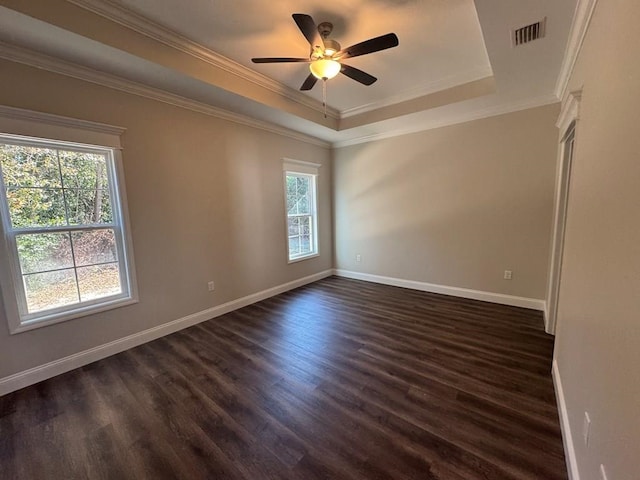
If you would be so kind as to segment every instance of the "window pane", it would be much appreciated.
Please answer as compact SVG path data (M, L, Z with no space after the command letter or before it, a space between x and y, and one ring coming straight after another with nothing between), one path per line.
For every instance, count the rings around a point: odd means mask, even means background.
M310 177L298 177L298 213L309 214L311 205L310 202Z
M76 265L81 266L91 265L101 263L115 262L117 259L115 236L114 230L109 229L91 231L75 232L72 233L72 239Z
M287 215L300 214L307 214L311 213L311 177L296 175L287 175Z
M9 145L0 145L0 160L2 168L4 182L6 187L36 187L61 188L60 175L58 165L57 152L53 149L23 146Z
M297 194L299 197L304 196L307 194L308 188L308 177L301 176L297 176Z
M8 188L7 193L8 205L12 224L14 228L55 226L67 225L66 220L65 209L62 190L58 189L34 188Z
M288 235L290 236L294 236L299 235L300 232L299 227L299 218L297 217L292 217L288 218Z
M119 267L117 263L77 268L80 293L82 301L87 301L95 299L118 294L122 292L121 288Z
M63 183L65 188L86 189L90 190L103 189L108 189L108 183L106 157L104 155L69 151L60 151L59 154Z
M298 213L301 214L309 214L310 212L310 203L308 198L306 195L301 197L298 200Z
M68 233L52 233L48 234L29 234L16 236L16 240L18 252L22 273L34 273L57 269L69 268L73 267L73 260L71 252L71 245Z
M300 254L300 245L299 238L298 236L294 236L289 238L289 258L294 257Z
M69 215L69 223L75 225L79 225L101 223L111 223L113 219L112 216L111 204L108 190L98 189L94 190L80 189L65 189L65 193Z
M297 198L294 193L290 195L287 195L287 214L290 215L296 214L298 213L297 208L297 201L296 203Z
M310 236L308 235L302 235L300 238L300 252L304 254L305 253L311 253L312 249L311 248L311 243Z
M307 235L311 234L310 233L310 225L311 219L310 215L305 217L300 217L300 234Z
M73 269L44 273L37 273L24 276L24 282L28 312L32 313L72 304L79 303L78 293Z
M293 175L287 175L286 179L287 195L288 196L295 196L296 190L296 179L297 177Z
M312 251L310 233L311 235L311 216L305 217L300 217L300 249L301 253L309 253Z

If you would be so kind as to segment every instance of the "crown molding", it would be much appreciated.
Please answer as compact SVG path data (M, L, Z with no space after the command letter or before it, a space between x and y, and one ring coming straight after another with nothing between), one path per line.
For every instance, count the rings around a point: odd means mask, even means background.
M34 67L103 86L168 104L232 122L259 129L307 143L327 148L332 147L329 142L260 120L232 112L197 101L129 80L58 59L9 44L0 41L0 58Z
M555 89L556 96L560 99L564 99L567 93L568 85L580 51L596 6L598 0L578 0L575 11L567 45Z
M360 137L343 141L334 142L333 147L338 148L381 140L395 137L434 129L468 122L529 109L557 103L560 101L554 94L550 94L522 101L499 105L466 112L444 120L438 119L409 128L374 134Z
M384 100L363 105L340 111L340 118L342 119L358 115L406 101L412 100L453 87L492 76L493 72L490 66L483 66L441 79L426 83L414 88L409 89L386 98Z
M446 120L439 119L409 128L368 135L342 141L330 142L283 127L229 111L116 76L64 61L9 44L0 41L0 58L74 78L193 111L239 124L255 128L310 144L326 148L338 148L380 140L457 124L551 104L559 102L558 98L553 94L534 98L529 100L484 108L458 115ZM94 122L88 122L87 125L102 125Z
M276 93L304 106L324 114L324 108L322 103L290 87L257 72L215 52L171 30L152 21L145 17L114 3L109 0L67 0L68 2L105 18L161 43L191 56L270 91ZM327 115L337 120L340 118L340 113L337 109L327 106Z

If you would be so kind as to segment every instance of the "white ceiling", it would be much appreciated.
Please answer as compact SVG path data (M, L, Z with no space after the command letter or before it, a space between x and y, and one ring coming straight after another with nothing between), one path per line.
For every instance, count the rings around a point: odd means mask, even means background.
M31 0L28 5L0 0L0 57L33 64L33 52L80 65L216 107L265 121L338 145L409 132L557 101L556 84L577 0L386 0L282 1L150 0ZM347 63L379 78L374 85L367 87L341 75L327 82L329 117L325 119L321 112L321 81L310 93L297 91L309 72L306 64L253 64L250 57L275 56L308 57L308 44L291 18L292 13L310 13L316 22L329 21L335 25L331 37L346 46L389 32L396 33L401 44L395 48L351 59ZM511 30L547 17L546 37L521 47L511 47ZM106 18L120 29L123 25L142 33L147 40L118 38L104 23ZM185 58L166 55L167 44ZM149 37L161 42L155 51L148 45ZM204 66L190 65L193 59L206 62ZM87 28L87 21L95 21L95 28ZM51 8L36 8L39 3Z

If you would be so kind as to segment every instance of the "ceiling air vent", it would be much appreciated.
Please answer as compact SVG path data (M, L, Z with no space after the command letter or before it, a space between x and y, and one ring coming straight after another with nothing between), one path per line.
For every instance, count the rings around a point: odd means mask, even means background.
M514 46L517 46L525 44L544 37L545 35L546 17L543 19L535 23L513 30L512 40Z

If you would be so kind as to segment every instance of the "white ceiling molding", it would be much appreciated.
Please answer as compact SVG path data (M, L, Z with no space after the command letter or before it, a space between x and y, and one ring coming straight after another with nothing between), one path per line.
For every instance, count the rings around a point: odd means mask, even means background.
M439 120L435 120L426 124L422 124L418 127L399 130L370 135L333 143L333 148L338 148L365 143L371 142L434 129L468 122L528 109L558 103L558 98L552 94L530 99L522 102L517 102L466 112L444 121Z
M574 67L597 3L597 0L578 0L575 11L567 45L556 85L555 91L558 98L562 100L566 96L569 81Z
M158 89L89 68L74 64L5 43L0 41L0 58L53 72L139 96L147 98L207 115L280 135L307 143L327 148L331 147L331 143L265 121L257 120L247 116L235 113Z
M494 75L491 67L480 67L452 76L432 82L410 89L387 98L383 101L370 103L341 111L340 116L341 119L365 113L399 103L406 101L413 100L443 90L484 78Z
M467 122L480 119L556 103L558 99L555 94L538 97L529 100L475 110L460 114L446 120L437 120L413 127L376 134L363 136L342 141L330 142L264 121L259 120L219 108L129 80L58 59L9 44L0 41L0 58L74 78L193 111L247 126L259 129L307 143L327 148L337 148L370 142Z
M240 64L184 37L175 32L133 12L113 3L108 0L67 0L67 1L159 42L255 84L270 91L274 92L302 105L324 114L324 108L322 103L304 94ZM337 109L327 106L327 116L337 119L341 116Z

